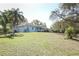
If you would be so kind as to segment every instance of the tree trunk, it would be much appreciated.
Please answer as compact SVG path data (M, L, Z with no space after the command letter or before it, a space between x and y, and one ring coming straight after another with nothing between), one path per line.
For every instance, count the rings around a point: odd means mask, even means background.
M15 25L13 21L11 28L12 30L12 31L10 35L14 37L15 35L14 29Z

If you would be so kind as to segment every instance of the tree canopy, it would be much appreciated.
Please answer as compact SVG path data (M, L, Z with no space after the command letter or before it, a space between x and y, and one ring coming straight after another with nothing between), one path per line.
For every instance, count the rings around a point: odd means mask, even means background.
M12 33L13 32L14 34L14 30L15 26L19 24L24 21L25 17L24 19L23 12L19 10L19 8L16 9L12 8L13 9L3 10L5 11L0 11L0 25L2 25L3 29L3 31L6 35L7 31L7 26L10 27Z
M73 34L73 32L75 33L77 31L77 26L76 25L77 23L79 23L79 3L62 3L62 4L59 4L59 8L51 12L50 18L52 21L53 19L60 19L63 20L65 24L65 26L62 28L65 29L64 32L67 31L67 34L69 34L71 37L68 38L72 38L72 34ZM61 21L60 22L57 22L52 26L54 31L56 29L58 31L59 30L59 32L61 32L62 27L64 24L63 23L61 23ZM74 30L70 29L70 28L74 28ZM67 29L69 29L68 31ZM65 26L66 26L66 27ZM64 28L65 27L65 28ZM69 31L69 32L68 32ZM72 32L73 31L73 32ZM72 33L71 33L72 32Z
M46 25L46 23L44 23L36 19L31 22L33 25L40 25L44 27L48 27Z

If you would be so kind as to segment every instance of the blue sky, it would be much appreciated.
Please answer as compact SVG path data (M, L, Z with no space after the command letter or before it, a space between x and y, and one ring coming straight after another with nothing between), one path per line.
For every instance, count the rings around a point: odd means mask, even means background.
M56 9L57 7L58 9L58 3L32 3L22 4L18 3L20 4L0 4L0 10L8 9L13 8L19 8L22 12L23 10L24 15L28 20L28 22L30 22L35 19L37 19L41 21L46 23L48 28L49 27L50 27L51 24L55 22L50 20L49 19L49 18L51 11Z

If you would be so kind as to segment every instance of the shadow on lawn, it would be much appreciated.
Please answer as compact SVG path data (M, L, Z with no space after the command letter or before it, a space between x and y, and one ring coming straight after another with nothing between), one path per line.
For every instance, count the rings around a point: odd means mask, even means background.
M21 34L15 34L15 37L23 37L25 35Z
M5 36L4 34L4 36L0 36L0 38L5 38L14 39L16 37L23 37L25 35L21 34L16 34L13 36L9 35Z
M79 42L79 39L78 38L72 38L74 39L70 39L77 42Z
M78 42L79 42L79 35L77 35L76 38L71 39Z

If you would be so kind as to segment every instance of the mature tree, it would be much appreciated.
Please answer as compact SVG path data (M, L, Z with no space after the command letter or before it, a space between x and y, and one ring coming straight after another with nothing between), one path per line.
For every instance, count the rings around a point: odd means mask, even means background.
M64 4L60 4L59 8L60 6L60 8L54 11L53 10L50 16L50 19L60 19L64 20L67 26L67 28L70 28L70 26L74 28L76 27L75 24L75 23L79 23L79 4L77 3L62 3ZM76 29L75 28L75 30L76 30Z
M46 24L47 23L44 23L36 19L37 20L33 20L31 23L34 25L38 25L39 27L39 25L43 27L47 27Z
M5 13L8 13L7 17L12 29L13 34L14 36L14 30L15 26L20 24L20 23L24 21L24 17L22 12L18 10L20 9L16 8L18 9L11 8L13 9L5 11Z
M1 12L0 10L0 25L2 25L4 34L8 33L7 32L7 26L8 20L5 14L5 12Z
M79 3L64 3L60 5L61 7L60 8L67 12L69 16L71 16L73 21L75 22L79 22Z
M64 32L65 30L65 26L66 28L65 22L62 20L58 21L55 22L55 23L51 25L50 30L54 32Z
M67 18L72 18L72 20L78 22L79 16L79 4L77 3L62 3L64 4L60 4L60 8L54 11L53 10L50 16L51 20L52 18L57 19L58 18L59 20L59 18L67 21L66 17Z
M47 27L46 23L42 23L43 27Z
M51 19L60 19L64 20L67 24L75 27L74 24L75 23L79 23L79 4L77 3L62 3L64 4L60 4L60 8L54 11L53 10L50 16Z
M14 35L14 30L15 26L20 24L20 23L24 21L24 17L22 12L21 11L20 12L18 8L16 9L13 8L9 10L5 10L2 12L0 12L0 23L3 27L3 30L5 34L7 30L6 28L9 23L10 26L13 34L11 35Z
M26 19L25 17L23 23L28 23L27 17Z
M40 21L36 19L37 20L33 20L31 23L34 25L39 25L43 23L41 22Z
M79 7L79 3L61 3L60 6L61 9L68 10L72 10L70 9L74 10L74 8L78 8Z

